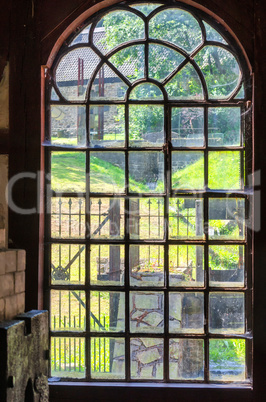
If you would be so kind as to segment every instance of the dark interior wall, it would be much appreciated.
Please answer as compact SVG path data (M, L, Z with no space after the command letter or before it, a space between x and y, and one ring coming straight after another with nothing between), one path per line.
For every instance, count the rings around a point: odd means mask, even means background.
M1 9L0 18L1 39L0 44L0 77L8 59L10 63L10 123L9 132L0 130L0 144L2 153L8 151L10 156L9 177L23 171L36 173L40 168L40 111L41 65L45 65L56 41L68 26L84 12L92 6L99 6L102 1L90 0L0 0ZM255 379L260 378L264 368L259 366L259 362L265 360L266 352L265 334L266 324L265 308L266 304L265 277L265 253L266 231L264 223L266 219L266 212L263 207L266 203L266 160L264 156L266 144L264 122L265 111L266 55L266 2L262 0L198 0L194 2L187 0L188 4L196 4L207 9L230 27L239 40L249 59L254 76L255 169L261 171L261 188L262 228L255 235L255 367ZM9 235L13 247L25 249L27 253L26 298L26 310L38 307L38 290L43 286L38 272L39 214L19 215L10 210L9 223ZM36 208L38 204L38 181L34 179L18 180L14 187L13 196L15 202L22 208ZM262 395L262 389L256 395Z

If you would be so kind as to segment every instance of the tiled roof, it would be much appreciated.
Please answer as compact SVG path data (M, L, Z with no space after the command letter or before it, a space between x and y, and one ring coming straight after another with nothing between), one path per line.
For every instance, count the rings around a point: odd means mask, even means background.
M78 78L78 60L79 58L84 60L84 80L89 80L95 69L100 61L100 57L88 46L82 47L71 50L64 56L63 56L58 65L56 72L56 79L60 87L60 83L72 81L77 82ZM73 45L77 43L88 43L88 36L89 28L81 32L75 39L71 44ZM133 74L134 70L134 65L131 63L125 63L121 66L121 70L125 75L129 74ZM117 76L112 69L105 65L104 70L104 78L116 78ZM103 30L98 28L94 34L95 41L97 44L102 38L103 40L105 34Z

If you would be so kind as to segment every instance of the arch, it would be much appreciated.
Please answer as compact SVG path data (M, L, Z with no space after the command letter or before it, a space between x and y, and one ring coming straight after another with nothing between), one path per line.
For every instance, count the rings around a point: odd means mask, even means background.
M47 244L59 249L59 261L49 250L53 272L51 279L52 318L50 327L58 337L73 330L73 340L88 338L90 354L89 359L90 370L74 366L72 373L62 371L61 376L77 376L91 381L99 379L142 380L225 382L231 374L233 382L248 380L250 369L246 373L246 350L251 347L245 329L244 301L246 293L242 246L250 247L245 228L246 182L251 166L245 162L246 145L243 112L247 98L248 67L234 39L221 29L226 42L206 39L206 35L214 35L208 15L187 5L166 2L146 16L136 9L131 11L128 3L102 11L84 22L86 42L76 33L67 39L50 69L50 75L47 85L49 93L63 91L62 100L48 99L47 112L48 132L46 144L47 165L51 167L52 217ZM228 344L235 351L241 349L239 373L228 365L223 355L219 357L223 365L223 375L216 369L214 351L217 333L221 338L229 333ZM238 259L232 268L240 267L241 272L231 276L218 272L224 260L231 262L234 258ZM71 277L71 267L85 250L87 257L80 272ZM206 265L213 255L213 241L222 246L212 264ZM183 348L191 365L188 373L179 350ZM55 374L57 370L57 351L52 354L52 366ZM233 99L243 85L244 99ZM70 248L62 263L63 244ZM68 312L68 318L61 322L64 306ZM64 215L68 215L67 230L62 225ZM99 362L108 355L107 368ZM122 31L126 26L133 30L132 40L129 31ZM151 353L156 355L155 360L146 359ZM72 75L66 80L68 65ZM59 274L63 268L65 273L63 281ZM172 19L172 15L180 15L180 20ZM164 31L161 38L158 32L161 26ZM221 299L225 308L217 308ZM183 340L176 342L175 337L181 335ZM187 25L194 34L187 35ZM197 357L188 353L193 348ZM216 313L221 315L220 320L215 320ZM191 334L198 335L192 343ZM73 54L78 64L71 62ZM84 299L91 300L87 307ZM124 22L123 17L134 20ZM105 26L105 12L108 17Z
M60 48L61 48L67 38L77 29L79 29L79 26L86 20L97 12L104 9L109 6L116 5L122 2L122 0L105 0L101 2L92 6L87 10L85 11L74 20L69 25L59 36L50 53L47 60L46 65L50 69L52 65ZM183 5L187 5L188 4L203 12L212 19L218 22L232 37L240 48L246 63L250 72L252 72L252 67L245 50L238 38L235 34L231 28L221 17L204 6L192 0L182 0ZM45 36L44 40L47 38Z

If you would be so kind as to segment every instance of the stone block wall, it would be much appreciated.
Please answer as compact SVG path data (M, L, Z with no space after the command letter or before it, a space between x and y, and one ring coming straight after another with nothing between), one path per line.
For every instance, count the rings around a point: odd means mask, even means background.
M25 250L20 250L10 249L8 250L0 250L0 321L5 320L9 320L18 314L25 312Z
M18 314L23 313L25 309L25 250L8 249L8 208L5 196L6 189L8 181L8 155L0 155L0 322L3 320L9 320L13 318Z

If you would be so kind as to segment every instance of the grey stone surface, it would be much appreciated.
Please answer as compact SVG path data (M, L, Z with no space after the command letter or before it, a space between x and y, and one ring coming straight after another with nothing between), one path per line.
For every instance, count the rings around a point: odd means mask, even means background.
M157 349L158 348L151 348L137 354L137 357L140 362L140 363L144 364L151 363L160 359L160 355Z
M24 401L31 402L49 402L48 391L48 362L47 358L48 342L48 312L33 310L29 312L19 315L16 320L0 322L0 402L20 402Z
M134 302L136 309L142 309L147 310L149 309L154 310L160 308L160 293L148 294L135 293L137 294L133 295Z

